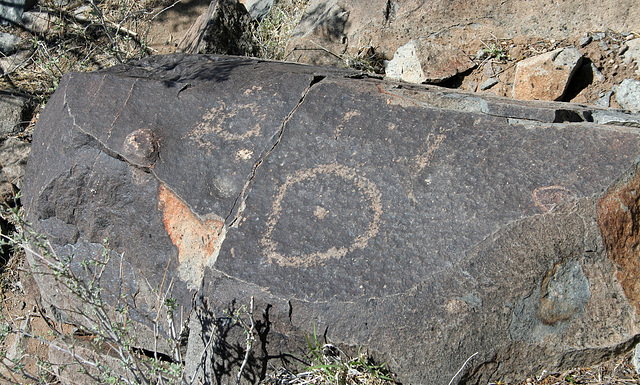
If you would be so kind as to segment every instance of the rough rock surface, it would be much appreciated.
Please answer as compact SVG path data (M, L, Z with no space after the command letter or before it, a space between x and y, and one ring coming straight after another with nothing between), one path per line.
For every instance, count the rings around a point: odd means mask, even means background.
M455 381L504 381L556 368L591 363L632 347L638 339L639 292L633 278L640 274L637 250L638 234L632 222L640 208L637 190L640 184L640 131L632 127L597 125L589 122L598 110L565 103L516 101L459 93L438 87L401 84L370 79L359 73L229 57L176 55L149 59L97 73L66 75L41 116L35 131L24 199L27 215L37 231L47 234L59 256L71 256L71 266L81 274L81 261L101 252L104 238L117 257L105 264L103 294L109 301L126 299L136 308L129 315L140 322L156 314L157 295L169 287L180 308L174 314L193 312L190 322L221 326L219 346L213 352L219 380L234 376L243 358L244 336L240 327L222 321L224 312L255 300L257 341L243 379L254 384L270 368L306 351L306 336L314 331L346 350L362 347L395 372L402 383L447 383L470 355L479 352ZM77 319L73 301L49 276L36 274L44 300L62 318ZM192 352L202 346L203 332L188 335Z
M215 54L238 55L242 56L255 54L255 48L251 32L251 17L244 5L235 0L213 0L206 12L199 16L187 32L178 46L178 51L190 54Z
M517 99L534 100L561 100L571 79L582 60L582 54L574 47L560 48L553 51L520 61L517 65L515 79L513 87L513 97Z
M385 68L386 76L392 79L405 81L413 83L421 83L425 82L434 83L438 83L473 68L476 64L463 52L450 45L446 46L415 40L411 40L406 44L398 48L395 53L393 59L386 63Z

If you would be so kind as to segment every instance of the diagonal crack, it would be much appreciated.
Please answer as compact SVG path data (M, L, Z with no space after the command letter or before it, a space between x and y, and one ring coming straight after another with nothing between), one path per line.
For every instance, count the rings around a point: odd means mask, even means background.
M282 140L286 126L293 117L298 108L303 104L308 94L312 88L326 78L326 76L319 75L315 75L303 92L301 97L297 103L285 117L281 123L277 138L275 142L268 151L265 152L255 163L250 176L237 197L229 213L225 218L225 223L229 223L229 227L233 227L241 217L244 210L247 197L247 193L256 175L258 169L264 161L276 148ZM228 220L232 217L231 221Z

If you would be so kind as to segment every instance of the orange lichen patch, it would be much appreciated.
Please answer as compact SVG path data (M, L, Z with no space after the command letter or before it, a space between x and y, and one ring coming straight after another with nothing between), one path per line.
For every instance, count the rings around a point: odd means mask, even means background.
M613 260L618 267L617 280L621 285L628 300L639 313L640 311L640 170L636 167L631 174L608 189L597 204L597 220L609 258Z
M203 220L193 213L187 205L167 187L161 184L159 190L159 208L163 213L163 220L165 228L173 243L178 248L179 270L179 277L195 288L200 285L206 265L214 263L224 236L224 221L216 219L207 219Z

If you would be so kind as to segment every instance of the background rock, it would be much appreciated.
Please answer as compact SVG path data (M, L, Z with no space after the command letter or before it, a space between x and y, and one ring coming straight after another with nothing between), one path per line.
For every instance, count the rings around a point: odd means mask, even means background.
M0 4L0 24L5 25L18 25L22 24L22 18L23 12L27 10L33 6L36 2L36 0L3 0Z
M33 104L31 96L5 91L0 91L0 136L4 136L22 131L26 125L30 120L30 115L33 109Z
M266 16L270 10L275 0L248 0L243 2L247 10L251 16L255 20L260 20Z
M481 0L471 6L465 2L454 2L439 0L427 2L415 0L405 1L378 0L341 2L334 0L311 0L303 17L322 14L321 10L338 9L349 18L339 23L345 27L340 30L340 38L333 39L327 38L312 24L300 24L294 37L287 46L288 59L314 64L334 62L330 54L313 45L312 40L333 52L351 57L356 56L361 48L370 45L390 59L397 48L412 39L423 39L429 42L442 45L451 44L459 46L466 42L478 39L488 42L498 39L507 39L519 37L543 37L547 39L565 39L591 31L601 31L603 24L614 31L630 31L639 30L640 10L634 0L611 3L604 3L593 0L571 0L563 3L549 4L538 1L517 0L506 3L496 0ZM475 51L466 53L472 55Z
M386 63L385 68L386 75L391 79L400 80L415 83L427 82L432 83L439 83L456 75L475 67L475 63L463 52L451 45L445 46L415 40L411 40L410 42L398 48L392 60Z
M624 108L634 113L640 113L640 81L633 79L626 79L616 88L615 93L615 97L617 102Z
M633 39L627 42L626 44L628 48L626 52L624 53L625 61L629 63L633 61L636 65L637 71L636 69L636 74L640 76L640 38L636 38L638 39Z
M17 49L18 44L22 41L18 36L12 35L4 32L0 34L0 52L4 55L10 55L14 53Z
M30 153L30 143L9 137L0 146L0 160L2 164L3 173L0 177L0 197L3 202L12 202L14 196L23 186L23 180L27 163Z
M403 85L359 77L360 73L238 58L180 55L154 58L97 73L67 75L41 115L35 132L24 197L28 219L53 241L57 254L72 258L71 266L82 274L81 261L103 250L102 239L108 236L111 252L124 257L105 264L103 295L109 304L115 299L131 301L131 319L139 321L156 316L154 289L172 281L171 296L186 315L198 301L208 303L200 322L210 326L237 307L254 300L259 347L254 350L243 380L255 384L275 357L300 356L308 349L306 339L313 331L345 350L365 349L379 362L385 362L402 383L447 383L472 353L479 352L456 381L485 383L497 378L506 382L526 374L588 364L632 348L640 332L637 320L639 295L629 277L637 276L636 251L627 249L637 238L628 224L638 205L640 137L637 129L588 123L597 110L566 103L516 101L465 94L434 87ZM234 376L243 358L245 336L240 326L228 326L215 363L226 370L219 381ZM44 300L70 319L75 305L50 276L35 274ZM132 132L148 129L159 157L143 165L127 145ZM149 350L155 340L138 339ZM124 282L131 299L117 290ZM202 334L187 337L194 347Z
M560 100L563 96L571 79L582 60L582 55L575 47L569 48L560 48L550 52L520 61L517 66L513 90L513 96L515 99L538 100Z
M243 56L255 54L256 50L251 32L251 17L244 6L236 0L213 0L206 12L199 17L186 33L184 37L178 45L178 51L193 54L202 54L207 53L235 55Z

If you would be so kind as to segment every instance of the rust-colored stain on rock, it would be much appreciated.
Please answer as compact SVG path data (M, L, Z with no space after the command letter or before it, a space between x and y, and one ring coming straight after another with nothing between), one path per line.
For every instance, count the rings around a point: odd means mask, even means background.
M618 267L617 280L621 285L628 300L635 308L636 312L640 312L640 173L637 167L632 173L609 188L597 203L597 221L609 258L613 260Z
M165 228L173 243L178 248L179 270L179 275L190 287L195 288L199 287L203 276L205 266L214 263L225 234L223 221L218 219L201 219L176 195L164 185L160 185L158 200L159 209L163 212L163 220Z

